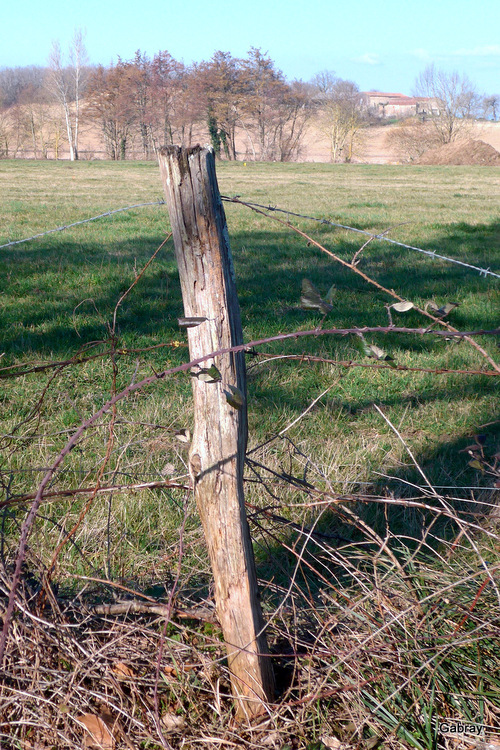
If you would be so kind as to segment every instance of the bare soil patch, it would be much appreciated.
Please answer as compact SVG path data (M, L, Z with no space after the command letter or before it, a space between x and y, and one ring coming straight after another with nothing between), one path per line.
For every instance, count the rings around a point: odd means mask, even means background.
M462 141L454 142L426 151L418 161L419 164L428 165L469 165L500 166L500 153L492 145L488 144L481 140L473 139L468 139Z

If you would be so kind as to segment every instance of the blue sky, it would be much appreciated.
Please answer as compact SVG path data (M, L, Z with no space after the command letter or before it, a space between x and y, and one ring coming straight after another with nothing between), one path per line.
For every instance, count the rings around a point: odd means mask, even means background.
M108 64L120 57L129 60L137 49L152 55L159 50L168 50L175 58L188 63L210 58L215 50L227 51L236 56L244 56L250 46L259 47L270 55L287 78L309 79L322 70L332 70L340 77L354 80L362 90L375 89L411 93L417 75L431 62L448 71L456 70L467 75L482 93L500 93L500 0L378 0L254 0L250 3L239 0L144 0L134 3L121 0L19 0L4 4L1 15L0 50L0 67L46 64L52 40L60 40L64 52L77 26L86 30L86 49L91 62Z

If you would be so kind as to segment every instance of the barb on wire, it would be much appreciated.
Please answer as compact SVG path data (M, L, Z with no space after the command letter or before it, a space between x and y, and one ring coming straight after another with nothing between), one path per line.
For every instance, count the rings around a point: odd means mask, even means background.
M292 211L274 206L260 204L241 200L238 196L233 197L221 196L223 201L244 205L261 209L265 211L282 213L287 215L305 219L353 232L365 235L371 238L390 243L403 248L419 252L431 257L440 259L445 261L463 266L477 272L482 276L492 276L500 279L500 274L490 270L490 268L481 268L465 262L442 255L433 250L427 250L401 242L385 236L385 232L380 234L374 234L369 231L345 225L325 219L297 213Z
M30 237L19 240L11 241L0 246L1 249L31 241L53 233L58 232L80 225L87 223L122 212L137 208L156 205L164 205L165 201L163 200L159 200L157 201L149 202L137 204L112 210L88 219L81 220L36 234Z

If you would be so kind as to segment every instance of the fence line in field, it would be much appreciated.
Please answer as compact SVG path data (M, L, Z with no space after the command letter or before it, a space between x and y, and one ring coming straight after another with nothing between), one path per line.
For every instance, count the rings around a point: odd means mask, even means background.
M437 258L470 269L485 277L490 276L500 279L500 274L493 271L489 268L482 268L438 253L434 250L427 250L398 241L388 237L384 234L374 234L366 230L352 227L325 219L302 214L274 206L260 204L241 200L239 196L230 197L221 195L223 201L237 204L262 211L275 212L312 221L364 235L370 238L390 243L403 248L416 251L433 258ZM0 250L9 247L27 242L55 233L119 213L138 208L165 204L165 200L158 200L128 206L108 211L93 217L78 221L42 232L27 238L8 242L0 246Z

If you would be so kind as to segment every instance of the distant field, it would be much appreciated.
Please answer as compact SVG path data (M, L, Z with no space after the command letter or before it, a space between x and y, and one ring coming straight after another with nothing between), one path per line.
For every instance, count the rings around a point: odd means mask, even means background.
M132 210L0 250L0 374L20 373L30 365L103 354L86 362L0 380L1 436L0 477L10 496L35 492L38 478L77 427L129 381L187 361L186 334L176 323L183 310L172 245L168 243L116 312L115 359L107 354L115 305L170 230L166 208L158 205ZM480 433L485 457L498 451L499 421L497 378L484 375L446 374L337 366L334 361L370 363L350 337L321 336L259 347L259 354L311 354L331 362L249 358L249 450L296 422L286 433L292 442L273 441L252 455L272 471L310 478L332 493L386 493L405 498L427 481L462 501L493 481L460 452ZM222 163L218 167L220 193L377 233L500 273L500 182L495 168L301 164ZM387 326L389 297L342 267L292 231L241 206L225 204L246 341L317 326L322 316L299 308L302 280L307 277L323 295L334 284L333 308L323 327ZM173 575L185 492L157 490L98 497L86 514L79 518L87 498L46 503L31 540L32 559L47 567L59 542L75 524L74 545L66 544L59 553L56 576L63 590L74 591L76 574L116 580L142 590ZM51 489L91 487L102 465L101 484L135 484L173 478L187 483L186 447L174 433L192 426L190 378L180 374L120 403L115 414L104 417L71 453ZM163 198L158 167L150 163L0 161L0 245L119 208ZM380 241L372 241L360 256L359 269L415 305L457 303L448 320L461 331L498 327L499 280ZM436 338L378 334L366 337L405 367L467 371L492 368L470 345ZM316 510L304 506L301 488L291 486L273 499L261 484L249 483L247 499L255 507L284 505L276 512L299 524L316 522ZM368 238L305 219L280 214L347 261ZM189 506L182 580L195 588L206 577L206 562L195 510ZM275 567L270 549L255 526L257 562L270 599L287 583L292 556ZM412 540L423 538L420 514L407 508L391 517L391 532ZM4 514L5 555L12 554L26 504ZM380 505L357 510L384 537L388 517ZM352 534L348 522L332 514L317 521L323 533ZM430 322L413 310L404 314L392 311L393 323L413 328ZM329 579L314 582L304 567L299 584L313 593ZM497 341L482 336L479 343L498 361ZM431 526L437 538L446 540L450 524ZM114 441L109 443L110 417L114 420ZM329 388L323 397L305 414L312 401ZM277 477L265 474L271 489Z

